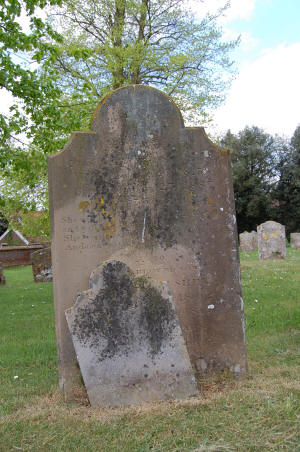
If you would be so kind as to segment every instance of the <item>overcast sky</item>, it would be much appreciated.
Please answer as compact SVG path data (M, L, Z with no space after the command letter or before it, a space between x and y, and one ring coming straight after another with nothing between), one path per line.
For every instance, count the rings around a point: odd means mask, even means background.
M231 7L223 21L223 25L227 35L233 37L240 34L242 39L239 49L234 52L233 56L236 61L238 73L227 96L225 104L215 112L214 117L215 131L223 132L230 128L235 133L247 125L260 127L272 134L284 135L290 138L300 121L300 0L231 0ZM216 7L224 3L222 0L210 0L208 5Z

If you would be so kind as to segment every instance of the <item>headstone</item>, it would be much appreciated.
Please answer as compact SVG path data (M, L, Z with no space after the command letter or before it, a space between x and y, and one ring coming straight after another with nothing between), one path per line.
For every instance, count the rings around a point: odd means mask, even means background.
M229 151L219 148L208 139L203 128L185 128L181 114L170 98L153 88L135 85L115 90L100 103L93 116L90 132L75 132L63 151L49 158L49 175L53 272L60 385L67 399L72 400L74 388L78 380L75 351L65 318L65 310L73 305L78 293L87 290L90 273L105 260L123 261L137 275L168 282L192 366L200 372L218 371L227 367L236 373L244 373L247 367L235 213L230 157Z
M300 249L300 233L291 233L290 236L290 244L293 249Z
M285 227L277 222L272 221L268 221L258 226L257 230L258 244L258 252L260 260L269 259L285 259L286 255L286 244Z
M255 251L256 247L257 249L256 242L257 240L255 231L250 232L245 231L239 235L240 244L240 248L242 252L250 252Z
M6 280L5 276L3 272L3 269L0 265L0 285L4 285L6 284Z
M49 282L53 280L52 268L51 255L51 248L45 248L40 250L36 251L31 254L32 266L33 274L35 282Z
M157 282L145 277L136 277L126 264L119 261L108 261L91 273L90 289L78 294L75 305L66 311L67 321L91 405L121 406L159 400L185 398L199 393L167 283Z

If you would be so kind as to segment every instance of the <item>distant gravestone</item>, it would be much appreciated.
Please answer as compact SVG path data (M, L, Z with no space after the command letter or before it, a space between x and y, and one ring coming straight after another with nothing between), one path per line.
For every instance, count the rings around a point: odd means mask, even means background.
M140 403L144 401L185 398L197 394L198 390L184 341L167 284L155 282L144 277L136 277L126 264L119 261L108 261L91 273L90 289L77 295L76 305L66 311L66 317L91 405L120 406Z
M256 247L257 249L256 241L257 243L256 232L254 231L250 232L245 231L239 235L240 244L240 248L242 252L250 252L255 251Z
M300 249L300 233L291 233L290 236L290 244L293 249Z
M36 251L31 254L32 267L34 279L35 282L49 282L53 280L52 268L51 255L51 248L47 248Z
M3 269L0 265L0 285L4 285L6 284L6 280L5 276L3 272Z
M257 230L258 242L258 252L260 260L269 259L285 259L286 255L286 244L285 227L277 222L272 221L268 221L258 226Z
M92 118L91 131L74 133L63 151L49 158L49 177L54 290L60 385L67 399L72 400L74 388L77 382L76 355L65 317L65 310L73 305L78 293L88 290L90 273L106 260L122 261L131 269L135 275L166 281L172 295L180 325L193 368L201 372L206 372L228 368L237 373L244 373L247 366L236 226L230 157L229 152L214 145L207 137L203 128L185 128L180 111L170 99L162 93L149 87L134 85L117 90L105 98L99 105Z

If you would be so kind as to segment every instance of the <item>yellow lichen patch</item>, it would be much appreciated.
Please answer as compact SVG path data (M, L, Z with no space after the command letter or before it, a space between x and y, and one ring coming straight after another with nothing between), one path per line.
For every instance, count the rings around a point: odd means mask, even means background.
M116 223L114 219L113 218L110 220L106 220L105 227L105 235L107 240L111 239L115 234L116 232Z
M101 211L102 215L106 217L106 219L109 215L110 214L106 212L104 208L102 208Z
M89 201L81 201L78 205L78 210L81 212L85 213L86 211L90 206L90 205Z
M271 232L270 235L271 238L275 238L279 237L279 231L273 231L275 232Z
M187 196L188 203L188 207L190 211L194 212L196 208L195 205L194 195L193 191L190 191L188 195Z

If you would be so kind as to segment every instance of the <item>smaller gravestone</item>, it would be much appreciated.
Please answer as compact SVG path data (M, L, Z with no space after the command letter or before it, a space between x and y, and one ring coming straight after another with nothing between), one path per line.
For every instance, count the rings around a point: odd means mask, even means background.
M33 274L35 282L49 282L53 280L52 268L51 255L51 248L45 248L32 253L31 255L32 265Z
M0 285L4 285L6 284L6 280L5 276L3 272L3 269L0 265Z
M272 221L268 221L258 226L257 230L258 244L258 252L260 260L269 259L286 259L286 244L285 227L277 222Z
M148 401L185 398L198 393L196 384L190 362L167 283L154 281L145 277L136 277L127 265L119 261L107 261L92 272L90 279L90 289L78 294L75 305L65 312L67 321L91 405L118 406L137 404Z
M300 233L291 233L290 236L290 242L291 248L296 249L300 249Z
M239 235L240 244L240 248L242 252L251 252L255 250L257 248L256 243L256 233L257 232L253 231L250 233L246 231Z

